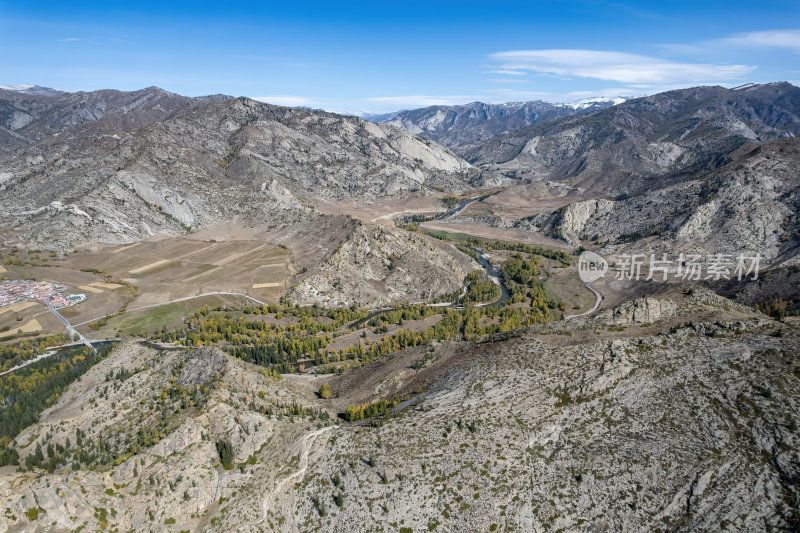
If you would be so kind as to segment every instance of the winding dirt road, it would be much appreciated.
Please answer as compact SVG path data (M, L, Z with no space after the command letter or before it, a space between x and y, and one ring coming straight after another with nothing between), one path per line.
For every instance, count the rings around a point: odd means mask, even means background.
M603 298L601 294L587 283L584 285L596 296L596 300L594 306L589 310L581 314L565 316L564 319L567 320L583 316L588 315L596 311L599 307Z

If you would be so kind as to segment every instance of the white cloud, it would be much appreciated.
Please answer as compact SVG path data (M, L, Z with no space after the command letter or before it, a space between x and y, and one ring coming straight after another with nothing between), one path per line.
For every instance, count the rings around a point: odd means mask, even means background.
M677 44L661 44L656 46L669 53L685 56L703 55L707 57L710 55L720 57L729 56L732 51L738 54L744 51L758 50L762 52L767 49L778 50L787 50L791 52L800 53L800 29L774 29L763 31L741 33L722 38L704 40L695 43Z
M796 51L800 51L800 30L794 29L788 29L786 30L772 30L739 34L732 37L714 40L709 42L716 42L725 45L732 45L748 47L781 48Z
M280 106L295 107L320 107L320 101L308 97L287 95L274 95L272 96L260 96L252 97L252 99L262 102Z
M754 70L755 66L735 64L720 64L677 62L630 53L609 51L570 49L545 49L543 50L520 50L499 52L490 54L490 58L501 63L495 69L515 71L530 71L538 74L584 78L592 78L628 84L670 84L677 83L696 84L702 82L715 82L740 79Z

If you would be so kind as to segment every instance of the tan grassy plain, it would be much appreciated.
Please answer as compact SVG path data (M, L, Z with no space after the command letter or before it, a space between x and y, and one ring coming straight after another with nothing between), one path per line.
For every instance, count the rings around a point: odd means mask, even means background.
M461 214L465 215L476 214L492 214L512 219L518 219L541 213L549 212L559 208L568 203L584 199L574 190L567 196L569 189L562 187L553 187L540 182L517 185L509 187L481 202L474 202Z
M540 233L522 231L514 228L497 228L478 223L452 223L427 222L420 224L420 228L436 231L444 231L452 233L462 233L478 237L505 241L544 246L556 249L572 249L572 247L565 243L545 236Z
M35 302L25 301L24 302L20 302L7 307L1 308L0 310L0 314L9 313L16 313L30 307L37 305Z
M23 325L18 329L25 333L30 332L41 331L42 327L37 319L32 319Z
M350 215L364 222L372 222L386 224L392 224L392 217L418 213L429 213L442 212L446 210L438 198L424 197L412 197L404 199L392 198L381 199L369 204L362 201L349 200L331 201L317 205L317 210L324 214L336 215L345 214Z

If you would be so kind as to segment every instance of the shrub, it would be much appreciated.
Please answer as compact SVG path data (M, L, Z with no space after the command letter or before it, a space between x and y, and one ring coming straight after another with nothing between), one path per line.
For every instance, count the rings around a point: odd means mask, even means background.
M323 399L330 399L333 395L333 393L331 387L328 383L325 383L320 386L318 393L319 397Z

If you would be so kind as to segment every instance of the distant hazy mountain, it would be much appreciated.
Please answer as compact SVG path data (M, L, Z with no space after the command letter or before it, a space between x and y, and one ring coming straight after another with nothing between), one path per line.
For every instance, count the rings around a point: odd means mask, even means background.
M7 85L0 85L0 90L4 90L17 92L26 94L45 95L49 96L63 94L67 92L57 88L42 87L37 85L26 84L22 85L11 86Z
M374 122L388 124L402 128L412 133L427 137L448 147L459 153L464 153L492 137L514 131L536 123L552 120L578 113L584 113L605 108L625 100L621 98L612 99L603 98L586 100L573 104L561 104L538 101L491 104L475 102L469 104L452 106L434 106L379 115L367 115L363 117Z
M586 193L608 197L647 191L655 186L647 180L660 177L659 186L691 177L696 172L718 167L730 161L735 151L747 143L758 143L800 135L800 89L786 82L761 85L748 84L739 88L703 87L678 90L631 100L609 108L535 125L496 137L468 152L465 158L475 164L536 180L570 180Z
M128 92L113 90L69 93L35 86L23 86L9 89L0 88L0 151L13 149L33 144L50 136L72 130L89 127L98 132L114 132L131 131L149 124L169 118L192 108L232 98L224 95L217 95L193 98L179 95L154 87Z

